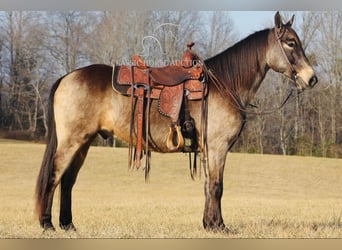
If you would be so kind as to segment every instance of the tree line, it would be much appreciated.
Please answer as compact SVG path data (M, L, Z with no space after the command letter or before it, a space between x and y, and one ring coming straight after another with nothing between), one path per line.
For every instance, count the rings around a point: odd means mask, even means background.
M93 63L120 64L129 63L133 54L138 54L156 67L181 58L187 42L192 40L196 44L194 48L201 57L207 58L216 54L237 42L238 33L228 12L160 11L92 11L84 12L70 11L66 12L26 11L1 11L0 16L0 135L30 139L42 139L46 133L46 105L50 87L59 77L79 67ZM308 155L330 157L342 157L342 117L341 110L342 52L342 12L302 12L296 17L295 28L301 39L307 55L317 71L319 82L314 89L293 96L284 108L276 109L285 97L289 88L288 80L276 74L269 73L252 103L256 110L274 109L274 113L267 115L249 115L246 127L237 143L234 147L234 151L264 153Z

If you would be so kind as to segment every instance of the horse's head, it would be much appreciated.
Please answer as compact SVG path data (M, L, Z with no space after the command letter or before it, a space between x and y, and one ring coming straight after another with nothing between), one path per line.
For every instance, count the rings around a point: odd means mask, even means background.
M283 74L289 78L292 79L298 89L303 90L307 88L312 88L316 84L318 80L313 69L308 60L302 47L301 41L296 33L292 28L294 16L285 24L282 22L282 18L278 11L275 15L275 27L271 31L269 37L269 47L266 58L268 66L275 71Z

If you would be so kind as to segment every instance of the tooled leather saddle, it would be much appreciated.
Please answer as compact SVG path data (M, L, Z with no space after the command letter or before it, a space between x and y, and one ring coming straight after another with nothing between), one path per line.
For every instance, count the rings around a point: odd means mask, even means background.
M173 65L162 67L150 67L137 55L133 56L134 66L127 66L123 65L113 67L113 80L112 82L114 90L123 95L131 96L131 120L129 150L129 165L131 168L134 164L139 169L142 155L142 147L143 139L145 142L145 154L149 156L149 112L151 99L157 100L159 113L171 119L170 123L169 132L167 140L167 147L171 152L180 151L190 152L197 150L197 146L196 131L194 126L194 122L187 107L188 100L204 100L208 91L205 80L204 66L200 59L191 49L194 43L189 43L182 59ZM136 145L133 147L133 131L135 126L134 119L137 123L136 140ZM180 111L184 118L180 125ZM149 160L146 160L146 164L145 168L149 168ZM132 146L135 150L133 158L132 156ZM142 133L145 127L145 134ZM133 115L136 114L136 119Z

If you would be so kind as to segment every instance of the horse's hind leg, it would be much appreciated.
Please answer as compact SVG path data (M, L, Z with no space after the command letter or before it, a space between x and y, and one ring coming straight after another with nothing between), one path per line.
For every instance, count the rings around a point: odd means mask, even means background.
M45 230L52 230L54 231L55 229L52 223L51 218L51 212L53 200L54 193L55 191L56 185L50 183L44 197L42 197L42 202L41 200L42 206L41 210L42 208L41 214L39 214L39 218L41 227Z
M60 139L54 158L54 163L53 172L50 178L48 188L42 198L42 206L41 211L39 217L41 226L46 230L50 229L55 230L51 220L52 216L51 217L51 212L53 203L54 193L57 186L60 182L62 177L72 163L75 157L85 143L86 144L88 140L71 140L75 142L73 143L68 142L62 139Z
M61 179L60 208L60 212L59 223L61 228L65 230L76 230L76 229L72 221L72 211L71 206L72 198L71 200L72 193L72 189L77 177L78 172L83 164L89 148L90 142L82 147L76 155L68 168L63 175Z

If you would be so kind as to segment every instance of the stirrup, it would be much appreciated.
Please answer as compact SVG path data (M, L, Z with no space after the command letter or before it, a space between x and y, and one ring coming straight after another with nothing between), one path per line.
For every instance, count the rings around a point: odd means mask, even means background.
M184 144L184 140L181 131L181 127L178 125L174 126L170 126L169 128L169 132L167 140L167 148L171 151L177 151L182 148L183 148ZM174 145L173 140L173 136L176 129L177 137L177 145Z

